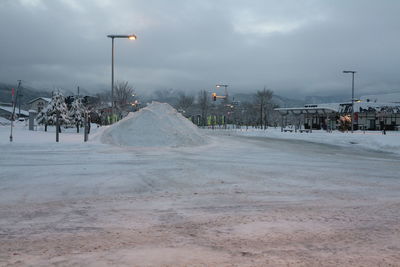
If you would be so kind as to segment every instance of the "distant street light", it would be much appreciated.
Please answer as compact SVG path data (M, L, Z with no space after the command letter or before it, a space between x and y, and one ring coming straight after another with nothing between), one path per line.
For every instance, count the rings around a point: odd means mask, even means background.
M136 40L137 38L137 36L133 34L129 35L107 35L107 37L112 39L112 54L111 73L111 89L112 113L113 116L114 112L114 108L115 104L114 97L114 39L117 38L125 38L131 40Z
M346 70L342 72L345 73L351 73L352 75L352 97L351 102L352 100L352 105L351 122L351 133L353 133L354 129L354 99L355 101L354 96L354 74L357 72L355 71Z
M216 86L217 88L224 87L225 89L225 95L227 101L228 99L228 94L227 89L228 85L224 84L217 84Z

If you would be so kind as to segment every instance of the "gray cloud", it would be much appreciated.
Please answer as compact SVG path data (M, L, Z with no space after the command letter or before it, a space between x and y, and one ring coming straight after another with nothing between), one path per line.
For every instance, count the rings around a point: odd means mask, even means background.
M398 73L400 58L398 51L400 40L398 27L400 19L397 13L400 7L400 2L395 0L375 1L352 0L324 1L311 0L299 1L242 1L180 0L168 1L154 0L140 1L118 0L1 0L0 5L0 81L13 83L19 78L36 87L63 87L69 90L78 85L93 91L108 88L110 81L110 56L111 42L105 35L112 33L137 33L138 41L116 40L116 79L130 81L140 93L162 88L173 88L192 91L212 88L217 82L229 83L234 91L248 91L261 88L265 85L280 94L300 97L309 94L332 95L348 91L350 78L340 72L344 69L357 69L357 88L359 93L391 92L399 89L400 79Z

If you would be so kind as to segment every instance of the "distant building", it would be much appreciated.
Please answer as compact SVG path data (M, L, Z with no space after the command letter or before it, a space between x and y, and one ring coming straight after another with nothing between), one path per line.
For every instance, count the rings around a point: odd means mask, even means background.
M340 104L334 103L330 104L310 104L303 107L283 108L279 108L273 109L280 113L282 119L281 123L282 127L288 125L288 117L291 117L291 121L290 124L300 129L327 129L327 130L336 129L337 125L337 120L339 117L339 110Z
M32 100L27 103L29 105L29 109L32 110L33 110L38 113L46 107L51 102L51 98L43 97L39 97Z
M10 102L0 102L0 106L12 106L12 103Z
M13 107L9 106L0 106L0 117L2 117L8 120L10 120L12 116L13 111ZM28 117L29 115L28 111L22 110L21 108L20 112L20 116L18 117ZM17 107L15 110L15 115L18 116L19 114L19 110Z
M360 103L355 103L354 111L355 113L355 117L354 121L358 129L365 130L399 130L400 124L400 103L389 103L367 102L362 102ZM351 113L351 104L348 105L350 106L348 109Z
M324 104L319 104L305 105L304 107L290 108L280 108L274 109L282 115L282 125L287 125L287 118L290 116L296 127L303 127L306 129L323 129L328 130L337 129L339 125L339 118L345 116L350 116L352 112L352 103L328 103ZM365 101L358 101L354 103L354 128L362 130L399 130L400 126L400 103L384 103Z

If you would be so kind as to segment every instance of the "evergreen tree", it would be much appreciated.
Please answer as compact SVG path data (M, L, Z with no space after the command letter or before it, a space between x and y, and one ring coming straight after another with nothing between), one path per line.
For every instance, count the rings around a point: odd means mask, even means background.
M47 131L47 126L49 122L48 119L48 112L47 107L43 109L38 113L38 114L36 118L37 123L40 125L44 125L45 127L45 131Z
M86 110L85 106L83 105L82 98L76 98L72 103L69 112L69 116L72 124L76 125L77 131L78 134L79 132L79 127L83 127L82 126L84 122L84 117Z
M70 119L66 103L65 104L65 99L61 92L54 92L51 100L47 107L42 111L44 112L40 112L37 117L37 122L40 124L44 124L47 129L47 125L56 125L57 117L58 114L59 125L66 125L70 124ZM59 127L58 131L61 132L61 127Z

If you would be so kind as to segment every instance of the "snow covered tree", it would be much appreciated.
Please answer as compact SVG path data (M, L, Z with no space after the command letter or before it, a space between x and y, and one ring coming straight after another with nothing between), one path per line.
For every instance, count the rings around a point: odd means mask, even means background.
M176 107L179 111L183 111L187 112L188 109L193 105L194 101L194 96L190 95L187 95L183 92L182 91L179 95L178 100L178 104L177 102Z
M45 126L45 130L47 130L47 125L56 125L57 117L58 114L59 125L66 125L70 124L70 119L66 103L65 104L65 99L61 92L54 92L51 100L47 107L42 111L44 112L39 113L37 117L37 122L40 124L44 124ZM61 132L61 128L59 127L58 131Z
M202 126L206 126L207 124L207 118L209 109L211 105L210 102L210 97L206 90L203 90L199 92L198 99L197 98L198 105L200 109L202 118Z
M71 107L69 111L69 115L71 123L74 123L72 124L76 125L77 131L78 134L79 132L79 127L83 127L82 126L84 122L84 118L86 110L85 106L83 105L82 98L78 97L72 102Z
M48 107L44 108L38 113L38 114L36 118L37 123L40 125L44 125L45 126L45 130L47 133L47 127L49 123L47 108Z
M128 105L134 94L134 90L133 87L128 84L128 82L119 82L114 88L114 101L117 108L121 110L127 105Z
M264 129L266 129L267 125L268 121L267 123L268 114L267 113L268 109L268 105L269 103L270 105L273 94L273 91L269 90L268 90L264 87L265 88L261 91L257 91L256 95L255 96L255 104L259 106L260 110L260 123L261 129L264 125Z

